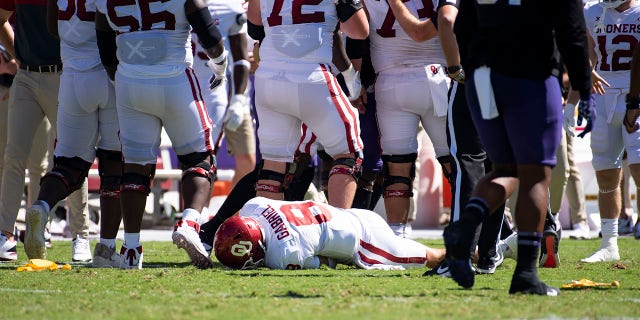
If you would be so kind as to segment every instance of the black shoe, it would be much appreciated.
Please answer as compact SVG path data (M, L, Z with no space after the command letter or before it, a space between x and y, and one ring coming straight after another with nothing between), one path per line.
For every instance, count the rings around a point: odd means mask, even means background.
M539 262L539 266L542 268L557 268L560 263L560 259L558 253L559 237L555 230L548 229L543 232Z
M470 232L465 232L465 228L462 227L463 221L459 220L452 223L445 229L443 234L446 250L446 261L448 265L451 276L459 285L465 288L471 288L474 283L475 272L473 268L470 256L470 248L474 235Z
M475 269L476 274L494 274L497 267L503 263L504 257L502 253L497 250L494 255L490 256L486 256L480 257Z
M552 287L547 285L543 282L538 279L535 272L521 272L517 274L514 273L510 287L509 292L511 294L516 294L520 293L525 294L530 294L548 296L558 296L560 292L559 288Z
M438 276L442 277L451 278L451 273L449 272L449 268L447 263L445 259L436 267L426 271L423 275L424 276Z

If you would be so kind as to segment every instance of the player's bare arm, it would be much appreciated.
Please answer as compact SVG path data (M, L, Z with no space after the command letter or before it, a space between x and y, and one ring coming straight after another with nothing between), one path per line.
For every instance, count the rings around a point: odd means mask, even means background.
M246 33L238 33L240 34L230 35L229 37L230 51L234 61L235 61L233 69L233 75L235 94L242 94L246 91L250 66L247 47Z
M116 54L117 47L116 42L116 33L110 26L105 15L99 12L96 12L95 22L96 28L97 43L99 50L101 61L109 77L113 81L115 78L115 73L117 68L118 62Z
M402 29L415 41L420 42L428 40L438 35L438 31L433 21L429 19L422 21L420 20L411 13L402 0L389 0L388 3Z
M597 64L597 56L595 52L595 45L594 41L591 36L587 33L587 37L589 49L589 59L593 68L591 73L592 85L592 90L593 92L601 95L605 94L605 87L610 87L609 83L596 72L595 67Z
M461 66L461 62L458 44L453 28L458 12L458 8L451 4L446 4L437 9L437 14L438 28L437 33L439 37L444 55L447 62L448 72L447 72L450 78L461 83L465 82L465 73Z
M338 12L338 16L340 20L340 30L347 36L353 39L364 39L368 37L369 31L369 26L366 14L363 9L362 2L358 0L339 0L336 6Z
M257 26L261 26L263 25L261 17L260 6L260 0L250 0L248 6L247 11L247 15L248 21Z

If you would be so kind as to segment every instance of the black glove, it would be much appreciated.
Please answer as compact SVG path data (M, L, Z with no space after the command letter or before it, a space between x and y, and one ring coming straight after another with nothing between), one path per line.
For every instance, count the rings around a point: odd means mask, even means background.
M582 133L579 134L578 137L583 138L587 133L591 132L593 127L593 123L596 119L595 106L595 102L593 97L594 96L590 95L586 98L580 100L578 107L578 112L577 125L581 125L584 118L584 120L588 121Z

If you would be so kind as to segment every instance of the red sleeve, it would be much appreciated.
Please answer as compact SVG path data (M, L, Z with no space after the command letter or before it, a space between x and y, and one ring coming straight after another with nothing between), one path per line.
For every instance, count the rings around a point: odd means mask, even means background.
M15 0L0 0L0 8L9 11L15 11L16 6L15 5Z

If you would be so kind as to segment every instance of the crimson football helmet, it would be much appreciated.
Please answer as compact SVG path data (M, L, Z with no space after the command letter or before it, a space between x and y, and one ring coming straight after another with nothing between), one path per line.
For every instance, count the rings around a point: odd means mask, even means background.
M264 265L265 251L262 239L262 232L259 223L255 219L236 215L224 221L215 234L213 245L216 258L224 265L233 269L254 269Z

